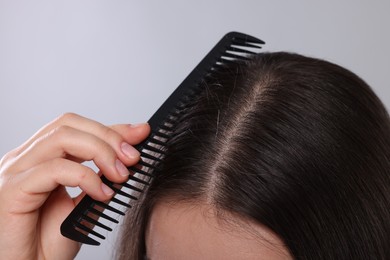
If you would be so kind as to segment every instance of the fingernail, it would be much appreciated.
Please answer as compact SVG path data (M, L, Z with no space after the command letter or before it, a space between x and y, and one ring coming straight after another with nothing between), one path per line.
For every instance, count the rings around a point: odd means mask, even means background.
M114 192L111 188L106 185L107 184L102 183L101 186L102 191L106 194L106 195L111 196L115 193Z
M135 128L145 125L149 124L147 123L139 123L137 124L130 124L130 128Z
M128 176L130 173L123 163L117 159L116 162L116 168L120 175L124 176Z
M131 159L138 158L140 155L140 153L133 147L127 143L123 142L121 145L121 149L124 154Z

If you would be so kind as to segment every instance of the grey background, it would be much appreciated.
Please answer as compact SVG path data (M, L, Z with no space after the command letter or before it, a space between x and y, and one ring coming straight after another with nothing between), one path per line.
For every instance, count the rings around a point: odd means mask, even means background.
M390 108L389 72L390 52L389 17L390 1L339 1L335 0L321 1L204 1L119 1L115 0L55 1L0 0L0 156L20 144L44 124L65 112L75 112L106 124L142 122L146 120L218 40L227 32L233 30L240 31L259 37L267 42L266 51L291 51L326 59L346 67L358 74L370 84L386 106ZM84 246L76 259L109 259L116 244L115 232L108 235L108 239L99 247Z

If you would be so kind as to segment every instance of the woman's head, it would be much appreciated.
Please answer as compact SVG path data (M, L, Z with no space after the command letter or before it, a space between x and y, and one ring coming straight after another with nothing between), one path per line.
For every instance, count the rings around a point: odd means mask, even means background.
M141 257L149 245L145 245L157 227L152 220L156 212L166 209L165 216L177 211L177 224L186 217L198 215L209 224L231 235L242 230L241 242L248 245L255 240L282 256L303 259L384 259L389 254L390 228L390 121L385 108L369 87L354 74L336 65L324 61L286 53L263 53L247 63L231 65L220 71L212 73L202 84L202 94L183 113L168 144L162 170L157 173L142 201L134 211L130 211L121 251L123 258L136 259ZM184 224L201 226L203 222L189 221ZM243 246L232 242L231 248ZM261 259L261 252L255 254ZM235 239L226 237L229 242Z

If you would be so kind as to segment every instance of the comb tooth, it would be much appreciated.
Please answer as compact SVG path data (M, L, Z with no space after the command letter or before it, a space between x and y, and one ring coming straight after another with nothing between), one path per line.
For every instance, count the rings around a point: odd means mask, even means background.
M145 185L149 185L149 182L143 180L132 175L130 175L129 178L129 180L133 180L134 181Z
M164 138L168 138L166 139L170 138L170 135L168 135L165 133L159 132L154 135Z
M197 96L199 96L198 95L200 91L198 87L198 84L202 82L202 80L198 80L198 81L194 83L194 87L187 92L186 95L181 98L178 103L181 102L187 103L193 101L193 98Z
M89 211L90 212L95 215L103 218L112 222L116 224L120 222L119 221L103 213L98 210L97 210L94 208L90 208Z
M96 201L95 204L111 211L123 216L125 215L124 212L121 211L109 205L99 201Z
M194 94L190 96L187 96L179 101L176 105L175 103L174 109L176 109L176 111L173 111L171 112L176 113L178 108L179 109L185 108L189 106L193 106L194 100L200 94ZM199 82L199 85L203 84L201 83L203 82ZM175 120L174 122L173 120L173 124L176 124Z
M90 223L100 227L109 231L111 231L113 230L109 227L103 224L92 218L89 218L91 217L85 215L85 216L82 217L82 219L87 221L90 222Z
M240 42L246 44L248 44L256 46L262 45L265 44L261 41L253 41L246 39L240 38L236 38L232 40L234 41L232 42Z
M122 185L128 188L138 192L142 192L144 190L140 188L139 188L128 183L122 183Z
M142 170L134 167L133 165L132 167L130 167L131 170L138 173L149 177L153 177L153 175Z
M142 157L156 161L161 162L162 160L160 158L156 157L144 152L141 152L141 157Z
M258 44L265 44L265 42L259 39L249 35L242 34L240 33L241 34L236 34L233 38L233 40L237 40L237 39L242 41L255 43Z
M146 162L142 160L141 160L137 163L140 165L153 169L155 169L155 166Z
M162 130L168 131L172 131L172 127L171 127L164 125L160 125L159 129L160 128Z
M181 109L179 109L173 112L172 113L171 115L176 117L180 117L180 116L183 112L183 110ZM170 137L166 137L164 138L168 138Z
M165 120L166 123L171 124L176 124L176 120L168 118Z
M98 246L100 245L100 242L99 242L92 238L88 236L76 228L77 229L72 230L72 237L77 241L81 243ZM63 231L65 235L66 233L67 235L66 231Z
M126 207L129 208L133 207L131 205L120 200L114 197L113 196L111 200L116 203Z
M213 72L214 73L217 73L221 71L221 69L225 68L226 66L227 65L219 61L218 60L210 70L210 73L211 75L207 77L212 77Z
M119 189L113 185L111 186L110 186L117 194L127 197L134 200L137 200L138 198L131 195L125 192L120 189ZM122 184L124 187L125 182L124 184ZM107 205L106 203L105 205Z
M247 57L239 55L226 52L225 52L221 58L224 59L225 57L234 58L240 60L240 59L245 60L251 60Z
M169 115L169 120L171 120L175 123L173 124L176 124L177 117L172 114Z
M154 138L153 138L149 141L151 142L158 145L164 146L167 144Z
M74 224L78 221L74 219L70 219L69 216L61 225L61 232L64 236L85 244L96 245L100 245L100 243L86 235L85 232L76 227L76 224ZM79 217L76 218L80 219Z
M262 47L258 45L246 42L240 41L233 41L232 44L241 46L250 47L254 48L261 49Z
M114 183L109 180L104 176L101 177L102 182L109 186L113 185Z
M101 239L105 239L106 238L102 235L87 227L86 227L78 222L76 222L74 223L76 227L93 235Z
M185 103L189 105L193 105L194 104L194 100L198 97L200 92L199 91L195 93L191 96L190 95L190 100L186 100ZM204 78L203 80L199 82L197 86L200 89L204 89L199 87L202 86L203 86L204 82ZM204 72L207 73L207 70Z
M179 104L178 103L175 107L175 109L180 110L178 111L183 110L187 108L190 107L189 105Z
M165 151L162 150L155 147L148 145L143 146L145 147L145 149L156 153L163 154L161 155L165 154Z
M182 110L188 107L194 106L193 101L199 95L193 95L195 96L191 99L193 100L184 100L184 99L174 107L177 110L173 111L172 110L172 115L175 115L176 118L178 113L179 114L182 113ZM200 82L199 85L201 85L204 83ZM204 73L207 74L207 73L208 72ZM175 123L176 125L176 122Z
M230 64L228 63L235 65L238 63L235 61L234 61L227 59L219 58L221 59L216 60L219 62L223 64Z
M190 97L196 94L198 91L195 85L197 84L193 84L193 86L188 88L186 91L185 96L184 94L181 98L180 96L179 103L184 97L184 99L188 97Z
M237 52L249 54L256 54L256 52L251 51L237 47L231 46L227 48L227 50Z
M193 107L194 105L193 103L189 101L188 102L184 102L184 101L180 103L175 106L175 107L178 111L176 112L181 112L181 110L182 110ZM175 125L177 122L175 117L175 120L173 120L169 122Z
M211 79L215 77L214 75L221 72L222 71L226 68L226 63L218 62L210 69L210 75L207 75L206 77Z

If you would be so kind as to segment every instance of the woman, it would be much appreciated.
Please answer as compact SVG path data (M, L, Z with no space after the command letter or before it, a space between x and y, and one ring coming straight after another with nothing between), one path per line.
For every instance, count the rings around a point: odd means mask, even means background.
M388 114L379 100L365 83L352 73L336 65L323 61L286 53L264 53L245 64L231 65L219 73L215 72L204 81L202 94L182 115L167 146L167 152L161 172L157 172L154 179L139 208L131 212L124 226L119 259L141 259L143 254L152 259L390 259L390 123Z
M387 259L389 254L390 228L390 120L385 108L369 87L354 74L334 64L293 54L283 53L266 53L257 56L249 63L229 66L205 79L203 93L183 114L176 127L172 138L167 144L164 163L136 208L130 210L124 226L117 259L265 259ZM14 253L24 252L26 258L59 256L73 257L77 250L77 245L58 236L59 224L74 205L60 185L80 185L87 193L100 200L108 199L112 194L91 171L75 162L93 159L108 178L114 181L122 181L127 173L122 166L134 164L140 156L130 146L140 141L148 134L147 124L130 129L126 126L116 126L111 129L75 115L68 115L45 127L29 141L3 158L1 166L0 251L12 258Z

